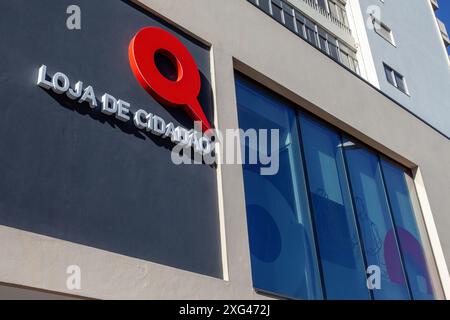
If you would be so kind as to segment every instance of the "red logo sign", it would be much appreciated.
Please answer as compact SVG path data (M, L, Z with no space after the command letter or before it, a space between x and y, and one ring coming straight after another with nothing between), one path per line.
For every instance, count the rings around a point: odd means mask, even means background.
M159 28L149 27L139 31L132 40L129 47L129 58L131 67L135 76L144 89L162 104L175 107L182 107L194 120L202 122L202 130L205 131L211 128L210 124L206 117L198 100L198 96L201 88L201 82L198 68L194 59L184 44L173 35L166 31ZM156 54L162 54L173 62L177 69L177 79L173 81L165 77L159 70L154 59Z

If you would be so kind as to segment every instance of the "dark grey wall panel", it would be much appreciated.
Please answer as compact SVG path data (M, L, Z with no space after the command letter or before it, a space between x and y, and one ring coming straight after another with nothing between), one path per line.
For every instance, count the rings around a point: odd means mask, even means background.
M72 81L82 81L93 86L98 97L106 92L131 103L133 110L141 108L192 129L192 121L180 110L167 110L149 96L140 86L133 75L128 62L128 45L135 33L142 27L158 26L175 32L195 57L202 75L202 88L200 100L211 123L213 118L209 49L177 31L126 1L82 0L0 1L0 111L0 224L200 273L218 277L222 275L216 178L215 168L203 165L174 166L170 159L171 144L160 138L145 135L135 129L131 123L121 123L90 108L49 93L35 85L38 66L47 64L51 74L57 71L65 72ZM66 27L66 8L72 4L80 5L82 13L82 30L70 32Z

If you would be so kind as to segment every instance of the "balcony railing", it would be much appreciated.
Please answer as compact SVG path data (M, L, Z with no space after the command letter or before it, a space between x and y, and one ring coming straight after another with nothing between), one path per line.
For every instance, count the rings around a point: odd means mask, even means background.
M326 17L329 20L340 28L344 30L348 33L351 34L351 30L348 25L347 25L341 21L336 17L320 6L318 4L315 0L300 0L316 10L322 15Z
M439 8L438 0L430 0L433 7L434 11L437 11Z
M450 44L450 39L445 25L441 20L437 19L437 20L442 37L446 46L448 47Z
M356 55L355 49L351 49L348 45L339 38L334 36L314 21L306 16L297 8L285 0L247 0L271 17L301 38L341 65L345 67L352 72L359 75L360 71Z

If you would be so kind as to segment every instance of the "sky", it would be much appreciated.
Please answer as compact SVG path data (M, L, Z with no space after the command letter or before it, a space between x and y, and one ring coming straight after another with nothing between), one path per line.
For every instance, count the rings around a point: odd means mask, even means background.
M447 28L447 31L450 32L450 0L441 0L437 3L439 3L439 10L437 11L437 15L441 21L442 20L444 22ZM450 46L448 49L449 55L450 53Z

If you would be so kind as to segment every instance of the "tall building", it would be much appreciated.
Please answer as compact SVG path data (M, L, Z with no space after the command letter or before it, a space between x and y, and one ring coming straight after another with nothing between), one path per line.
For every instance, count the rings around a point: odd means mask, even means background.
M450 44L445 25L434 16L434 10L438 8L437 1L411 1L407 3L403 1L377 1L355 1L350 4L352 10L359 11L363 14L365 24L357 26L355 34L358 39L367 39L367 41L361 40L361 46L367 47L367 53L363 53L363 61L373 61L375 73L370 81L385 93L414 114L448 137L450 133L449 111L450 107L450 94L446 88L450 80L449 60L446 48Z
M18 0L0 3L1 70L0 87L3 108L0 135L0 298L191 299L255 299L278 298L315 300L326 299L450 299L450 214L450 61L446 49L450 42L444 24L436 18L437 0L152 0L116 1L88 0L44 0L37 2ZM207 129L216 128L223 136L215 142ZM181 159L179 146L195 153Z

